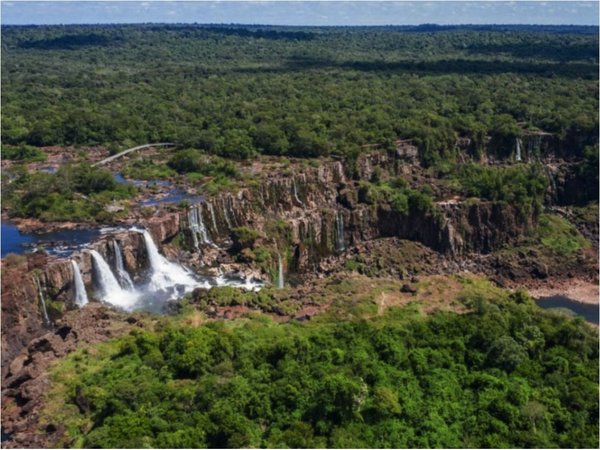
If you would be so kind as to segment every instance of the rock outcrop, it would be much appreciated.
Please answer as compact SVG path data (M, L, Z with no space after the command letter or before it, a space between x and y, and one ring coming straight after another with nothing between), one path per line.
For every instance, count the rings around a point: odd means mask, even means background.
M2 288L2 375L4 379L9 362L32 340L53 329L56 321L69 311L77 308L75 301L73 270L71 258L77 262L91 302L98 301L94 297L94 267L90 253L84 250L73 254L69 259L50 257L44 254L35 253L26 255L23 263L15 267L3 267ZM97 251L114 267L115 263L115 247L112 241L117 241L125 268L135 282L144 281L148 274L147 253L142 235L134 231L105 235L88 247ZM171 240L179 231L179 214L169 214L157 218L153 218L145 224L157 243Z
M397 237L420 242L437 251L453 256L471 252L488 253L515 239L532 225L532 217L522 217L512 205L481 201L477 202L438 203L432 211L397 212L386 202L373 203L361 198L359 184L360 180L369 180L386 173L393 176L403 172L403 163L384 153L361 157L356 164L356 179L349 178L345 173L343 165L338 161L323 163L317 168L309 167L289 175L273 174L258 185L213 197L183 213L180 222L184 240L191 251L216 244L225 245L229 242L233 229L242 226L256 230L275 241L278 248L288 246L293 259L289 265L296 271L315 270L321 258L339 253L343 249L364 241L382 237Z
M140 323L136 321L121 320L120 313L98 303L86 306L85 314L79 314L75 311L70 312L57 322L54 331L47 331L42 335L32 340L8 363L3 381L2 402L2 431L10 436L10 440L3 444L3 448L40 448L49 447L60 438L64 430L59 422L45 424L45 433L38 429L41 410L50 386L48 369L53 362L75 350L83 343L98 343L114 337L121 336Z

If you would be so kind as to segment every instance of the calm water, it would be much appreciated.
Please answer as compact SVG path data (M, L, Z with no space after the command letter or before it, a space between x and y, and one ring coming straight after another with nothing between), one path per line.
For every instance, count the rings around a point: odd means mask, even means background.
M48 253L63 256L67 256L84 245L90 242L100 234L99 229L71 230L64 230L40 234L26 233L21 233L13 223L3 221L1 225L1 258L5 257L9 253L14 253L19 254L31 252L38 246L44 247Z
M599 324L599 306L597 305L581 303L564 296L556 295L557 296L543 297L539 298L537 301L538 306L545 309L558 308L562 308L567 309L579 316L582 316L587 321L595 324Z
M157 179L151 180L143 180L127 179L120 173L114 174L114 179L121 184L132 184L138 187L147 189L155 186L170 189L163 196L159 195L156 195L141 201L140 205L148 207L162 204L179 203L185 200L192 204L201 202L204 200L204 196L190 194L179 188L173 186L173 185L170 181Z

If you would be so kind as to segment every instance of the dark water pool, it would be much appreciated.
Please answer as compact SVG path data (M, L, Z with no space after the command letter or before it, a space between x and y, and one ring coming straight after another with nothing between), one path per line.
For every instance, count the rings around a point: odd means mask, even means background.
M576 315L581 316L587 321L595 324L599 324L599 306L597 305L581 303L564 296L558 295L547 297L542 297L537 300L537 303L541 308L548 309L556 308L567 309L571 311Z
M31 252L38 246L44 247L48 253L63 256L67 256L84 245L90 242L97 237L101 232L97 229L73 230L64 230L46 233L37 234L31 233L23 233L18 230L15 224L3 221L1 224L1 235L0 246L2 259L9 253L21 254Z

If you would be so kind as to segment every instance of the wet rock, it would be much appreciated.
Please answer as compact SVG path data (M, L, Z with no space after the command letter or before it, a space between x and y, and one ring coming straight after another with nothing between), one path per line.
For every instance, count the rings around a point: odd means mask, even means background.
M163 313L169 315L175 315L181 312L183 308L182 304L177 300L170 300L164 305L163 309Z
M13 448L33 447L37 448L52 447L53 439L58 439L61 435L60 429L54 424L41 424L39 414L50 385L48 369L57 359L77 349L82 342L93 343L102 342L109 338L127 333L132 327L120 313L98 304L90 304L85 307L85 315L78 311L70 311L63 317L59 333L47 333L40 337L33 339L10 364L10 376L3 379L2 404L2 422L3 432L10 434L11 439L7 446ZM57 432L50 435L38 435L39 428L51 425L50 430L55 427ZM77 402L81 410L87 410L86 399L79 394Z
M401 292L406 293L416 294L417 292L418 291L408 284L403 284L400 290Z

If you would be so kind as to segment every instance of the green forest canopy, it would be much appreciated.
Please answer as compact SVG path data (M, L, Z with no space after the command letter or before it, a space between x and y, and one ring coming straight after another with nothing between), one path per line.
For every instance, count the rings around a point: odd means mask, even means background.
M525 295L505 293L493 301L488 293L461 299L473 311L465 315L444 312L422 317L414 307L388 309L384 316L368 319L340 320L326 315L307 323L280 324L263 317L209 323L196 328L165 318L157 331L135 331L130 335L94 349L80 351L57 367L46 420L67 426L66 444L95 448L304 447L402 448L406 447L473 448L598 447L598 334L580 320L541 310Z
M418 144L423 162L430 163L453 156L457 136L471 137L476 155L486 144L485 135L493 136L492 148L512 145L524 126L552 132L563 156L581 156L584 147L598 141L598 39L596 27L398 27L308 28L171 25L114 25L110 26L76 26L2 27L2 141L9 144L49 145L136 144L160 141L173 141L227 157L246 158L256 153L310 157L333 153L355 156L361 145L377 143L390 149L397 137L412 138Z

